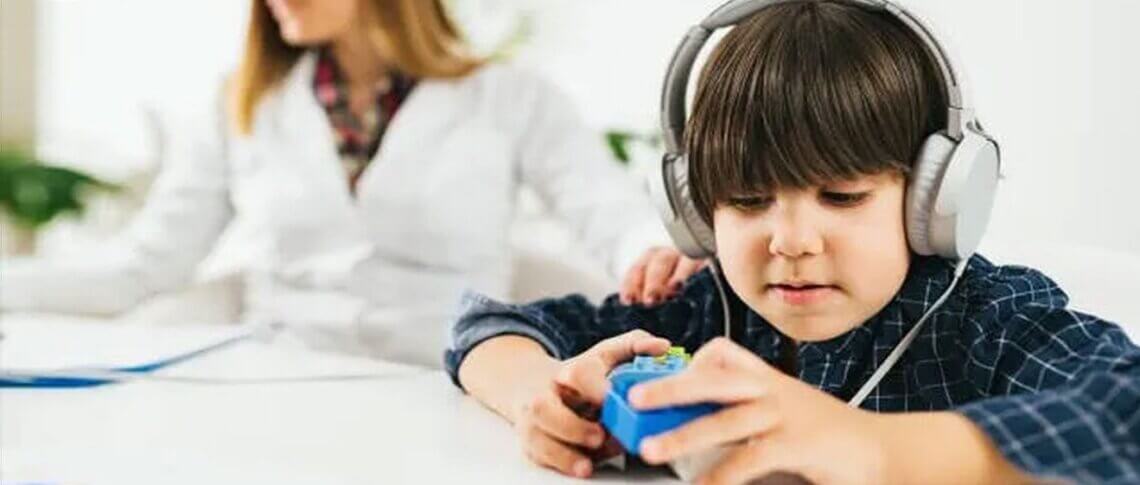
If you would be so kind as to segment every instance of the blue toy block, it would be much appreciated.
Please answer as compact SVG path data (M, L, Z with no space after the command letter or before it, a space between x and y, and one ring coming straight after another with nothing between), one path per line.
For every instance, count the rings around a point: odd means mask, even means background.
M721 406L716 404L705 403L644 411L635 410L628 403L628 392L634 385L675 374L682 371L687 365L688 357L683 348L674 347L666 354L658 357L644 356L635 357L634 361L617 367L610 375L611 387L603 403L601 414L601 422L611 435L615 437L629 453L637 455L642 439L672 430L692 420L718 410Z

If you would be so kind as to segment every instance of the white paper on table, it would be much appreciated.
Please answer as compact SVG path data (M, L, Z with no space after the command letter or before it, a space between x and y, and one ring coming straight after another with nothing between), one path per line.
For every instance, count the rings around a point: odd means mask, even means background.
M0 316L0 369L50 369L80 367L117 367L139 365L170 357L252 332L250 327L232 325L222 326L174 326L160 328L135 324L121 324L87 321L81 318L45 317L22 315L16 317Z
M88 368L102 369L142 365L166 359L252 333L253 338L246 339L172 367L161 374L203 378L244 379L333 378L414 375L424 371L419 367L362 357L314 351L294 331L261 325L219 325L154 326L135 324L121 324L72 318L20 314L15 318L0 316L0 371L10 371L39 373L61 369Z

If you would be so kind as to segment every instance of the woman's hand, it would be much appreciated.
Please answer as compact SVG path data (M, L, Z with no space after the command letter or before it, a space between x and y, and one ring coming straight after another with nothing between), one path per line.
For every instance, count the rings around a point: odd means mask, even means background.
M782 373L747 350L726 339L719 338L708 343L697 352L688 368L680 374L635 386L630 392L630 402L636 409L649 409L705 402L722 403L724 408L669 432L643 440L640 455L649 463L664 463L687 454L705 451L717 446L729 446L728 452L700 478L700 483L746 483L775 472L798 474L815 484L864 484L885 483L884 452L877 441L880 416L862 410L850 408L842 401Z
M605 458L621 453L620 444L609 438L596 418L610 385L607 375L613 368L637 355L658 355L667 351L670 344L668 340L654 336L642 330L635 330L603 341L579 355L562 363L551 380L519 395L510 417L519 436L526 456L536 463L570 476L587 477L593 472L592 458Z
M621 285L620 299L623 304L636 304L654 305L674 296L686 279L704 267L706 261L690 259L673 247L655 247L646 251L628 271Z

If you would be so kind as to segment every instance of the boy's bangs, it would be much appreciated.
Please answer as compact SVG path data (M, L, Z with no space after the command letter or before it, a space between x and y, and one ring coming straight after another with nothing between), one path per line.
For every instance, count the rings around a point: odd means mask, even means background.
M842 4L809 2L767 9L730 32L706 66L686 136L696 197L709 210L733 196L771 192L785 188L800 189L890 171L906 174L923 138L945 118L928 108L941 91L937 75L929 70L933 64L912 34L875 13Z

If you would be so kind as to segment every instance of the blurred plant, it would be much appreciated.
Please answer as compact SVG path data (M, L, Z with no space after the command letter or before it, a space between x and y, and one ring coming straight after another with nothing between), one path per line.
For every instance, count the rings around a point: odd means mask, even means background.
M655 133L648 134L616 129L606 131L604 135L607 145L616 159L621 163L628 165L631 160L631 144L642 143L653 148L659 148L662 144L661 134Z
M61 215L82 215L84 208L84 198L90 190L118 191L119 187L72 169L49 165L22 151L0 146L0 209L6 213L8 221L21 228L33 231L42 227Z

